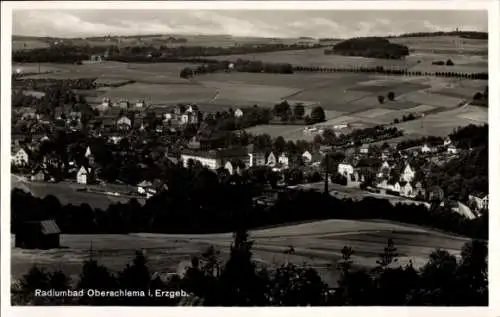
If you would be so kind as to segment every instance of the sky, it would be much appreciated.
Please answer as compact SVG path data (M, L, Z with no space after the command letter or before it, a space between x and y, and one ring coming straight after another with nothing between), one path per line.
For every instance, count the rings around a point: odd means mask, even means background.
M236 36L279 37L293 37L308 36L312 37L345 38L361 36L381 36L411 32L425 32L453 30L457 27L463 30L478 31L487 31L487 11L417 11L413 10L409 11L291 11L207 10L203 11L199 10L93 10L15 10L13 14L13 34L31 36L72 37L84 37L108 35L169 34L195 34L212 35L226 34Z

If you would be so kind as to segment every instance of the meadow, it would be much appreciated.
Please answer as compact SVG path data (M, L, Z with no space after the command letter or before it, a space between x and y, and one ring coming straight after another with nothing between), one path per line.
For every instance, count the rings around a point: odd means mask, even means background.
M368 67L381 66L389 68L406 68L410 70L429 72L445 72L450 71L472 73L488 71L488 40L474 40L443 36L444 37L400 38L390 39L391 42L407 45L411 51L411 55L402 60L387 60L349 56L329 55L324 54L325 48L249 54L228 55L213 57L219 60L229 60L234 61L238 59L255 60L272 63L288 63L299 66L318 67ZM454 66L443 66L431 65L435 61L445 61L449 59L453 61Z
M85 187L87 187L81 184L66 182L59 183L31 182L25 181L21 178L15 175L11 175L11 188L18 188L30 193L35 197L42 198L51 195L56 197L62 205L72 204L76 206L83 204L87 204L94 209L106 210L109 205L117 203L127 203L130 199L128 196L120 197L77 190ZM136 191L136 189L130 186L127 188L119 185L107 186L94 185L96 186L87 186L90 188L113 192L118 191ZM139 203L144 203L144 199L138 199Z
M378 75L363 73L305 73L283 74L247 73L236 72L204 74L191 79L180 78L179 74L182 68L197 66L193 64L179 63L137 64L132 63L105 62L91 65L58 65L44 64L40 65L42 71L53 71L52 73L28 76L28 78L65 78L96 77L100 83L115 83L132 79L135 83L112 88L98 89L92 99L99 100L104 97L115 99L127 98L132 101L142 99L149 103L170 105L178 103L198 103L201 109L208 112L255 105L269 107L286 99L290 104L304 103L307 115L315 105L325 109L327 122L320 125L326 127L342 123L358 124L362 126L371 126L375 124L388 124L409 114L435 114L441 111L453 110L472 98L475 93L485 90L487 81L423 76L417 77ZM297 65L322 66L363 66L406 67L413 70L432 71L487 71L487 54L477 53L487 48L487 41L445 37L397 38L390 41L408 45L413 53L404 60L385 60L357 57L325 55L322 49L314 49L212 57L220 60L240 58L268 62L287 62ZM441 134L449 131L449 127L486 120L488 115L480 111L466 114L446 111L448 118L432 117L427 123L429 131L421 130L419 120L399 125L409 134L427 134L437 131ZM268 133L272 136L280 135L293 140L301 139L310 140L315 136L303 134L303 126L267 125L248 129L251 133ZM455 66L433 66L432 61L453 59ZM200 36L188 39L188 43L206 43L211 37ZM27 71L37 69L39 65L13 65ZM234 43L234 38L222 36L216 39L222 43ZM396 95L392 102L386 97L390 91ZM385 96L384 102L380 103L377 96ZM255 39L244 38L249 42ZM271 39L260 39L267 42Z
M428 254L438 246L457 255L466 239L415 226L371 220L364 221L342 220L326 220L250 231L250 239L255 241L253 248L254 258L261 265L273 267L289 261L301 266L305 263L318 269L323 278L331 284L335 285L338 275L334 268L336 263L340 258L340 250L347 245L353 248L355 252L353 256L354 265L360 267L373 267L389 238L393 239L400 255L399 263L404 264L411 261L418 267L426 261ZM208 246L213 245L220 251L223 259L228 257L229 247L233 239L231 233L202 235L158 234L143 234L123 235L61 235L61 248L46 251L36 250L25 250L14 248L14 235L11 240L12 250L12 277L18 279L35 263L40 267L59 269L75 278L81 269L82 261L90 258L90 245L92 245L92 258L116 271L121 269L133 259L134 250L145 250L151 269L163 274L180 272L192 256L203 252ZM296 250L294 255L283 254L291 245Z

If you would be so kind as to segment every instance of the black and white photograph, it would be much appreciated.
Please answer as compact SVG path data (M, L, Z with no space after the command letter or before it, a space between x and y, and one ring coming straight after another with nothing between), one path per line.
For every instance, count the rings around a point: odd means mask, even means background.
M489 60L489 35L489 2L479 8L366 8L354 1L349 9L316 5L281 8L223 8L224 2L214 1L214 7L162 7L162 3L121 8L116 1L111 8L53 3L42 9L11 5L11 34L5 35L2 21L2 49L8 41L8 70L2 69L2 121L2 179L8 179L2 187L2 258L8 253L9 276L1 276L11 306L179 306L238 307L440 306L487 307L491 304L489 276L490 175L489 162L489 103L499 99L489 98Z

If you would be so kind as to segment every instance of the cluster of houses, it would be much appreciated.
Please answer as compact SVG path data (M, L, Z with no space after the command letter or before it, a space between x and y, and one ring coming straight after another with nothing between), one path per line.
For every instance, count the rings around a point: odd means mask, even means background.
M257 149L252 144L246 147L232 148L223 148L206 151L194 149L186 149L181 152L181 159L185 167L189 166L190 162L198 162L202 165L212 170L216 170L220 168L226 168L231 174L238 173L244 169L256 166L266 166L270 167L275 171L280 171L289 168L291 164L291 156L285 152L279 153L266 153ZM302 160L306 165L313 166L319 166L323 157L323 153L306 151L301 156Z

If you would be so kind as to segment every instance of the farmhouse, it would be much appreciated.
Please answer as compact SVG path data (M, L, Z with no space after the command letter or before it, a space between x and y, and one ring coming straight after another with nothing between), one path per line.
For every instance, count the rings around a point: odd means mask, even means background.
M41 221L27 221L19 224L16 229L15 242L15 246L19 248L30 249L45 249L58 248L60 245L59 237L61 232L59 228L54 220L43 220Z
M11 160L12 163L16 166L24 166L28 165L29 161L29 157L27 151L22 148L21 148L14 154Z

